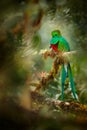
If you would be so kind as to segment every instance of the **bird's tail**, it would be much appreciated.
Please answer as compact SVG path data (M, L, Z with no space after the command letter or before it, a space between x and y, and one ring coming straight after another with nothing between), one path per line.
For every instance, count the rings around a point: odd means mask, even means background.
M68 77L69 75L70 84L74 98L77 99L76 91L74 82L72 72L70 64L68 62L68 75L69 73Z
M62 92L62 96L61 94L62 101L64 98L64 88L66 77L66 71L63 63L62 67L62 71L61 80Z

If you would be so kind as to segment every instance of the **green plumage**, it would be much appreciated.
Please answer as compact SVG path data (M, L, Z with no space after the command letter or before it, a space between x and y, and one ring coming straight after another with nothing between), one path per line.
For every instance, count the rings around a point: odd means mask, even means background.
M61 80L62 92L62 96L61 94L62 101L64 98L64 89L66 78L69 77L71 89L73 94L74 98L77 99L76 94L75 86L72 73L70 64L69 62L66 66L66 69L64 64L63 63L62 68ZM50 40L50 44L55 45L57 44L59 46L57 46L59 51L65 52L70 51L69 43L67 41L64 37L63 38L59 30L55 30L53 31L52 31L51 35L52 33L52 39Z
M52 34L52 39L50 40L50 44L54 44L54 45L58 43L58 50L63 51L70 51L69 43L67 42L65 38L61 36L60 31L59 33L57 29L56 31L53 31Z
M68 42L65 40L66 39L61 36L59 41L58 50L63 51L70 51L70 48Z

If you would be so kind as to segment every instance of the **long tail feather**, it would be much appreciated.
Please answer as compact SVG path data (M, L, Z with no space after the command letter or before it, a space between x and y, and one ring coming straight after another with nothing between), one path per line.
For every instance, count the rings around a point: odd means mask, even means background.
M63 64L62 67L62 75L61 79L62 89L62 94L61 97L63 101L64 98L64 88L66 77L66 72Z
M68 62L68 70L70 82L71 87L74 98L77 99L76 93L75 86L72 73L70 64Z

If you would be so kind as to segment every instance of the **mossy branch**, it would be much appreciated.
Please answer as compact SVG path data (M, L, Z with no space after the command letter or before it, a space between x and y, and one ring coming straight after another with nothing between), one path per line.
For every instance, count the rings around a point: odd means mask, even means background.
M46 87L47 83L50 81L54 80L55 76L59 73L60 67L61 65L67 62L68 62L68 57L67 59L68 55L75 53L77 53L75 51L69 52L63 52L65 53L59 52L55 52L52 50L46 50L43 52L41 52L42 56L46 59L47 59L47 57L53 58L54 60L52 67L52 68L49 73L45 76L42 76L40 80L37 84L35 83L32 84L36 86L35 92L36 90L37 92L40 88L45 87Z

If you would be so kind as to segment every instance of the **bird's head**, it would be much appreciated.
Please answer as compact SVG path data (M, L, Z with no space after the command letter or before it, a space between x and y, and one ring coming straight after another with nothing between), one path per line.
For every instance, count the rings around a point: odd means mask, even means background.
M61 32L59 30L55 30L51 32L52 37L50 41L50 44L57 44L60 38L59 37L61 36Z
M60 30L55 30L51 32L52 37L59 36L57 37L61 36L61 34Z

